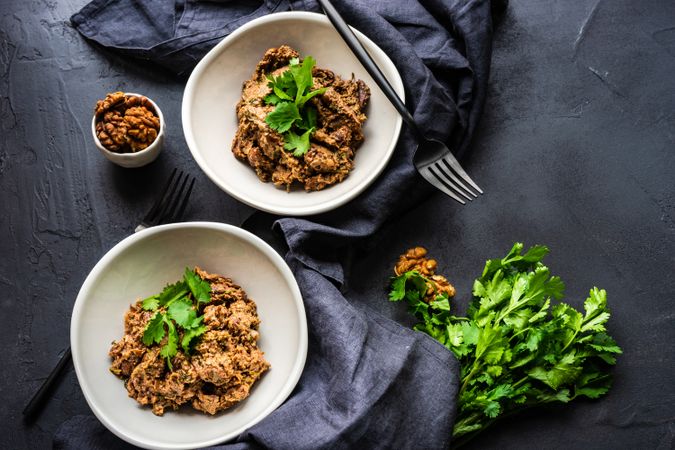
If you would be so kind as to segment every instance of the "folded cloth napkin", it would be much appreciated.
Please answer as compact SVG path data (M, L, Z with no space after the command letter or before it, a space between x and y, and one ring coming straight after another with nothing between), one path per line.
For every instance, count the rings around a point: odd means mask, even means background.
M289 247L285 257L295 275L303 295L309 323L309 350L305 369L296 389L283 405L223 448L336 449L344 448L447 448L450 443L458 386L458 364L450 352L429 337L395 323L357 301L346 298L340 290L345 280L345 258L386 222L423 200L433 190L416 173L411 162L415 144L412 135L404 129L393 157L384 173L358 198L337 210L310 218L280 218L274 225ZM466 150L483 106L489 70L492 26L489 0L334 0L336 7L350 25L363 31L389 55L401 73L405 85L407 104L425 134L449 142L459 155ZM87 38L119 52L154 62L180 74L186 74L209 49L243 23L269 13L294 9L320 12L314 0L269 0L175 1L95 0L70 19L73 25ZM127 448L89 416L75 416L62 425L55 436L54 449Z

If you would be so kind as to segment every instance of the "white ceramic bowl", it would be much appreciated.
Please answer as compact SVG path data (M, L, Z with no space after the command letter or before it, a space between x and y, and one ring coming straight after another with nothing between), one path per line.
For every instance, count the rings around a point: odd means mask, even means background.
M141 151L133 153L119 153L113 152L105 148L101 143L96 134L96 114L92 119L92 133L95 144L99 151L110 161L122 167L129 168L134 168L141 167L150 163L158 157L163 147L166 124L162 112L156 103L149 98L146 97L155 110L160 122L160 129L158 135L151 145ZM126 96L142 97L140 94L132 93L125 93Z
M80 386L91 409L107 428L121 438L135 445L146 448L182 449L209 446L231 439L262 419L280 405L289 395L299 379L305 363L307 348L307 327L304 307L298 286L289 268L278 254L263 241L250 233L230 225L201 222L190 222L149 228L126 238L109 251L94 267L82 286L75 303L71 323L71 343L74 366ZM272 366L253 387L250 396L238 405L215 416L209 416L186 407L177 411L167 411L163 417L156 417L148 407L142 407L127 394L123 381L109 372L110 360L108 352L112 342L123 337L123 317L131 303L160 291L168 283L180 279L185 267L196 266L234 279L256 303L261 321L259 346Z
M249 22L224 39L201 60L192 73L185 88L182 107L182 123L187 144L195 160L210 179L230 195L253 207L276 214L298 216L325 212L346 203L365 189L383 170L392 154L399 136L402 119L338 34L324 15L306 12L287 12L268 15ZM365 140L356 153L354 169L344 181L321 191L309 192L299 189L288 193L270 183L261 182L251 167L235 159L230 147L238 125L234 106L240 100L242 83L249 78L266 50L283 44L291 45L303 56L311 55L317 60L317 66L332 70L345 79L353 74L367 83L371 90L371 97L364 129ZM404 95L402 80L393 63L384 52L362 33L354 31L402 99Z

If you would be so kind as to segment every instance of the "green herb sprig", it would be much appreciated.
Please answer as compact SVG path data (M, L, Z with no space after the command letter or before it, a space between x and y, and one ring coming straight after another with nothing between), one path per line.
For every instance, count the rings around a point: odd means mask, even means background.
M623 352L614 340L607 334L605 325L610 316L605 291L594 287L585 301L583 313L564 303L551 306L551 300L563 298L564 283L540 262L549 250L543 246L534 246L523 254L523 244L517 242L504 258L487 261L482 275L473 284L473 296L466 317L451 316L447 297L437 299L429 305L423 302L426 285L425 277L416 272L408 272L392 279L390 301L407 300L412 313L421 321L413 327L430 335L454 353L461 365L461 376L457 418L453 432L453 438L463 437L460 442L469 439L501 417L526 409L551 402L566 403L578 397L597 398L607 393L611 385L611 376L607 371L608 366L616 364L616 355Z
M198 309L201 304L210 303L211 284L201 279L193 270L186 268L182 279L174 284L167 285L160 294L150 296L142 301L142 309L149 311L155 311L155 313L147 324L142 337L142 342L147 346L162 343L166 335L166 341L160 350L160 355L165 358L169 369L172 369L171 359L178 353L179 333L179 328L183 330L182 338L179 343L186 354L190 353L196 338L205 333L206 328L203 324L203 316L198 316Z
M293 151L293 155L297 157L303 156L309 150L311 134L315 131L317 122L317 109L307 103L310 99L325 92L326 88L311 90L313 84L312 69L317 62L311 56L307 56L300 62L298 58L292 58L289 62L289 68L278 76L267 75L268 85L273 91L264 98L265 103L275 105L275 109L266 116L265 121L270 127L283 135L285 143L284 148L289 151Z

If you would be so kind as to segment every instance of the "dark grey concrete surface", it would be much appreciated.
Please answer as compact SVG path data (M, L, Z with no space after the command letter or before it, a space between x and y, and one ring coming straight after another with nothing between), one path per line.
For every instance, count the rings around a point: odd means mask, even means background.
M617 0L539 1L513 0L496 33L489 97L472 152L463 162L487 195L463 208L438 194L399 218L355 254L347 295L407 325L412 323L403 305L387 303L384 286L397 255L411 245L427 245L459 291L454 306L463 311L485 259L503 255L514 241L547 244L551 249L547 265L567 283L567 302L579 307L592 285L607 289L613 316L608 327L625 351L614 370L615 386L609 395L599 400L541 409L510 418L474 440L467 448L534 449L669 449L675 446L675 209L675 3L670 0L641 1ZM70 311L81 282L103 253L129 234L150 204L161 182L175 165L199 176L200 172L187 150L181 131L180 110L183 82L145 65L124 59L87 43L68 25L68 17L86 1L0 1L0 254L1 318L0 449L49 449L54 430L69 416L90 413L71 368L64 376L49 403L33 424L22 423L21 410L68 345ZM98 97L117 89L144 93L160 103L169 127L166 148L158 161L141 170L125 170L108 163L94 148L90 134L91 111ZM187 218L239 224L252 212L201 177Z

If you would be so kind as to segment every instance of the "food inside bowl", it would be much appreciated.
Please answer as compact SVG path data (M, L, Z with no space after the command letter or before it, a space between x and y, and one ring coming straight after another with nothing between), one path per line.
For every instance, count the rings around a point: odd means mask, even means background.
M181 405L188 404L195 409L212 415L231 407L248 397L251 387L270 367L261 350L257 347L259 320L255 302L247 296L244 290L230 279L195 267L194 271L186 268L183 280L166 287L161 293L136 302L126 312L124 322L125 335L118 341L114 342L109 352L112 359L111 372L124 380L128 395L143 405L151 406L155 415L162 416L167 408L177 410Z
M244 83L242 96L236 107L239 126L232 145L232 150L236 158L249 164L255 171L259 179L290 191L294 184L302 185L306 191L317 191L344 180L353 168L355 152L364 140L362 128L366 118L365 110L370 97L370 90L363 81L353 78L345 80L330 70L316 67L314 59L309 55L302 59L297 51L285 45L267 50L251 78Z

